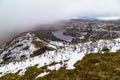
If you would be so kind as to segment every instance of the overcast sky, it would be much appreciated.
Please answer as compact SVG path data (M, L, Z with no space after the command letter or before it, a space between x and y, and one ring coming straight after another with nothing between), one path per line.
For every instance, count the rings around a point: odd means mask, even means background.
M1 40L3 36L2 35L6 36L6 35L11 33L15 31L20 31L24 30L31 29L35 26L32 26L38 24L43 23L49 23L57 21L70 19L70 18L79 16L82 17L90 16L91 17L120 17L120 0L0 0L0 38Z

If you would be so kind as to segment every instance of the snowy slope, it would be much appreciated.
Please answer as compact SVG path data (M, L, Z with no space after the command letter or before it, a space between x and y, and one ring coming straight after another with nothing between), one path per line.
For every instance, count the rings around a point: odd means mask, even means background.
M20 60L20 57L21 59L23 55L26 59L27 58L31 55L30 54L34 53L32 52L36 50L36 49L34 45L30 43L32 42L32 40L34 37L34 35L30 33L26 33L26 34L23 35L23 34L20 36L19 36L16 38L11 42L7 44L4 44L7 46L3 46L7 49L4 49L0 55L0 63L4 62L5 61Z
M33 45L33 41L37 41L38 42L39 40L40 43L49 47L51 47L55 48L55 47L50 45L49 43L49 45L35 36L33 33L26 33L22 34L13 39L12 41L6 44L1 47L1 51L2 51L0 55L0 63L8 62L15 61L19 61L20 60L29 58L32 53L33 55L33 52L39 49L40 49L40 47L36 47L34 43Z
M119 49L120 49L120 38L116 38L118 39L108 40L101 40L94 42L90 41L90 42L74 44L67 43L54 41L50 41L49 43L44 42L45 45L46 43L48 47L49 46L56 48L54 50L50 51L45 51L44 54L39 55L34 57L30 57L24 60L25 61L13 62L8 63L10 64L5 64L0 66L0 73L3 73L1 74L0 75L1 76L2 76L8 73L14 73L20 70L21 70L19 74L19 75L23 75L27 68L27 67L36 65L37 63L39 68L44 66L47 65L48 65L54 62L62 62L62 64L59 63L53 66L48 66L47 69L54 70L54 69L57 70L62 66L66 65L66 69L74 69L74 66L73 66L77 61L82 59L86 53L98 52L102 52L103 47L107 47L112 51L110 52L114 52ZM30 39L26 41L25 39L23 42L19 42L22 43L24 43L25 40L26 44L24 44L24 46L28 45L30 46L29 50L25 51L22 51L18 48L14 49L14 52L20 51L20 54L24 54L28 56L31 54L32 54L33 50L34 51L38 49L31 43L31 39L32 37ZM5 52L10 51L8 50L12 48L10 46L10 48L1 54L0 57L4 55L2 54L5 54ZM45 73L38 75L40 76L44 76L46 74L50 74L46 72L43 72ZM16 56L18 55L11 54L11 56ZM26 35L32 36L29 33L27 34ZM14 46L17 44L13 45Z

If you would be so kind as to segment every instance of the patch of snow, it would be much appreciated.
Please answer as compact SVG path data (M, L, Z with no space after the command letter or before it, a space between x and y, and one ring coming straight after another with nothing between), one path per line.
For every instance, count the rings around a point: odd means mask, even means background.
M49 74L49 72L45 72L40 74L35 78L46 76L45 75Z
M65 45L61 42L55 41L50 41L50 44L58 47L63 46Z
M68 64L66 69L74 69L74 66L73 66L77 61L82 59L84 56L84 54L82 53L78 53L80 54L73 53L72 55L71 53L71 57L70 60L66 63ZM75 57L72 57L73 56Z
M52 70L57 70L61 67L63 66L59 63L59 64L54 65L52 66L48 66L47 69Z
M24 69L20 71L19 74L21 76L25 74L26 69Z
M53 48L53 49L57 49L56 46L49 44L47 44L47 46Z

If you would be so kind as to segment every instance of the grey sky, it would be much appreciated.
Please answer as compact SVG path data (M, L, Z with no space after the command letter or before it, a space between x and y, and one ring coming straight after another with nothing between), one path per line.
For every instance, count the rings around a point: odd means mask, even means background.
M107 17L114 16L120 17L120 1L118 0L0 0L0 38L1 40L3 36L2 35L6 36L6 35L11 33L12 32L17 31L21 31L29 29L31 29L35 26L32 26L38 24L43 23L49 23L57 21L70 19L70 18L78 16L84 16L99 17L103 16Z

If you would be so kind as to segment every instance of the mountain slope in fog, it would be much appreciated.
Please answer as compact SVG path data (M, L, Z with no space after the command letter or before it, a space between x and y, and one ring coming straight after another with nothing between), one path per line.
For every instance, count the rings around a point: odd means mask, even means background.
M48 31L49 33L47 36L46 32L47 34L47 30L43 30L43 32L39 31L40 30L36 31L23 33L17 36L7 43L1 46L0 49L0 79L6 80L10 75L14 75L13 80L17 79L20 80L25 78L26 80L29 79L35 80L36 79L42 77L53 74L54 71L58 72L63 70L64 71L76 70L76 66L74 66L78 61L84 59L83 57L91 53L98 53L102 55L103 54L108 53L112 54L118 50L120 49L119 27L119 22L111 22L113 23L107 22L97 22L95 21L91 22L85 21L87 22L82 21L84 22L69 22L67 23L59 29L55 29ZM65 40L61 40L61 36L55 35L56 33L53 34L53 32L59 31L63 30L65 31L61 33L61 34L65 36L73 36L74 38L70 41ZM104 36L100 36L99 31L101 33L104 35L113 35L106 38L101 38ZM107 31L110 27L112 27L112 31ZM90 29L88 30L89 23L91 23ZM94 34L93 33L95 30L96 32L93 37L90 36ZM89 32L85 35L80 33L87 32ZM94 27L93 24L97 25L99 27ZM95 39L96 35L100 38ZM87 35L90 31L91 33L91 35ZM98 60L93 59L93 63L95 60L95 62ZM106 31L107 33L107 34L102 32ZM34 71L33 72L29 74L30 71ZM83 36L84 36L84 38L80 38ZM83 65L86 64L88 63L84 63ZM82 67L80 68L84 70L83 68ZM82 35L77 35L80 34L81 34ZM114 32L115 34L112 33ZM90 66L93 64L89 65ZM28 73L29 75L27 76Z

